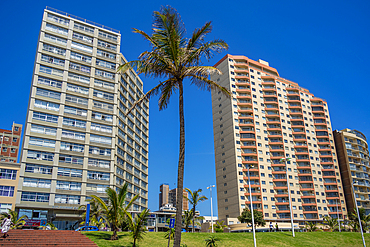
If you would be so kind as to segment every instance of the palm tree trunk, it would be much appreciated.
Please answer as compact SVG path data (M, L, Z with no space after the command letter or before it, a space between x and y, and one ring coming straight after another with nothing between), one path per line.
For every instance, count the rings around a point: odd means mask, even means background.
M195 204L193 207L193 222L192 227L193 225L192 229L193 234L195 231L194 227L195 223Z
M176 219L175 232L174 247L180 247L181 239L182 218L183 190L184 163L185 153L185 135L184 116L184 112L183 89L182 79L179 83L179 107L180 129L180 141L179 152L178 171L177 186L176 213Z

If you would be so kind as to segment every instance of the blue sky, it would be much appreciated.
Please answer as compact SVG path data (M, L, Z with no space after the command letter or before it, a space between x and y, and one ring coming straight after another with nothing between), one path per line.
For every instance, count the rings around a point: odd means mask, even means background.
M353 128L361 131L370 139L370 113L368 100L370 89L370 80L368 64L370 28L370 1L364 1L255 1L232 2L218 1L111 1L32 1L5 1L0 1L0 17L1 25L0 54L1 93L0 128L10 128L13 121L24 124L26 115L37 41L43 10L47 6L120 30L122 36L121 51L129 61L134 59L149 47L140 36L131 32L134 27L150 33L153 11L159 10L160 6L169 4L178 10L186 26L188 34L208 21L213 21L214 30L207 38L224 40L231 46L228 51L215 56L207 65L213 65L228 53L235 55L244 55L254 60L262 59L267 61L278 70L281 76L293 81L308 89L316 96L327 99L334 129ZM205 187L215 183L215 178L211 96L209 92L199 91L193 86L185 86L185 115L186 135L185 186L193 190L202 188L206 197L210 196ZM178 105L177 95L174 94L167 110L158 112L157 98L153 98L150 103L149 144L149 209L158 210L158 195L160 183L168 183L172 189L176 184L179 136ZM198 205L202 214L210 216L210 204L208 200ZM158 80L142 77L145 91L153 87ZM213 199L216 215L217 207L215 192Z

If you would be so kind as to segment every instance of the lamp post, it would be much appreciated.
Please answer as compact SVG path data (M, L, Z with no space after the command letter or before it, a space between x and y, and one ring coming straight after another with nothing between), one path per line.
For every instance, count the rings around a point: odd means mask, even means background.
M366 244L364 238L362 226L359 212L357 202L356 196L354 188L354 184L357 184L357 181L355 181L352 183L352 187L354 198L355 203L356 207L357 214L360 228L361 232L362 239L363 243L363 246L366 247Z
M254 217L253 204L252 197L251 186L250 177L249 168L253 168L253 165L247 164L248 178L249 191L250 201L251 211L252 223L253 237L254 243L254 247L258 246L256 244L255 230Z
M290 212L291 224L292 232L292 236L295 237L294 229L293 216L291 200L290 189L289 178L288 173L287 162L285 161L288 161L292 158L282 158L281 160L280 158L280 163L284 163L285 164L286 172L287 185L288 189L289 204Z
M337 218L339 230L339 232L341 232L340 223L339 215L338 206L338 202L339 202L337 198L336 200L337 204L336 202L337 212Z
M211 225L212 233L214 232L213 223L213 213L212 198L212 188L216 186L214 185L209 185L211 186L207 187L207 189L210 189L210 195L211 201L210 199L211 203Z

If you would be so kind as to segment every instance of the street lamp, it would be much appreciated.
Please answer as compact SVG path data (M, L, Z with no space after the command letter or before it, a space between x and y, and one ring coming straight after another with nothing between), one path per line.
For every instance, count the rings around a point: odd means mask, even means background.
M255 230L254 217L253 204L252 197L251 186L250 177L249 168L253 168L255 166L248 164L247 163L248 179L249 190L250 202L251 209L252 223L253 237L254 243L254 247L258 246L256 244Z
M291 224L292 232L292 236L295 237L294 229L293 216L291 201L290 188L288 172L287 163L286 161L290 161L291 158L282 158L281 160L280 158L280 163L284 163L285 164L286 172L287 185L288 189L289 204L290 212Z
M366 247L366 244L364 238L362 226L359 212L357 202L356 196L354 188L354 184L357 184L357 181L354 181L352 184L352 188L355 202L357 213L359 224L361 232L362 239L363 243L363 246Z
M216 186L214 185L210 185L210 186L206 188L209 189L210 189L211 207L211 225L212 233L214 232L213 225L213 213L212 198L212 188Z

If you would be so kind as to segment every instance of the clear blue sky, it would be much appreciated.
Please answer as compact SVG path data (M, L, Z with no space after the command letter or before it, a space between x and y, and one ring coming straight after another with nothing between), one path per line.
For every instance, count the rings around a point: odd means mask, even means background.
M142 38L131 31L133 27L151 32L152 11L159 10L160 6L169 4L178 10L181 15L189 33L207 21L213 21L214 31L209 35L209 39L222 38L230 45L229 54L244 55L255 60L260 58L267 61L278 70L281 76L293 81L308 89L316 96L327 99L334 129L342 129L347 127L361 131L370 139L370 111L369 107L370 77L369 73L370 1L364 1L264 1L156 1L69 1L10 1L2 0L0 4L1 35L0 44L1 95L0 100L0 128L10 128L13 121L24 124L26 115L37 41L44 7L49 6L120 30L122 35L121 50L128 60L136 59L138 55L148 47ZM185 167L185 186L193 190L200 188L204 189L204 195L210 196L205 187L215 183L215 178L211 96L209 92L198 91L195 87L185 87L186 154ZM179 136L178 105L177 95L173 95L169 108L162 112L158 112L157 99L153 98L150 103L149 156L149 209L158 210L158 195L160 183L168 183L172 189L176 184ZM210 216L210 204L208 200L198 205L202 214ZM151 88L158 81L142 77L145 91ZM224 51L207 64L213 65L226 54ZM216 199L214 195L215 212L217 213Z

